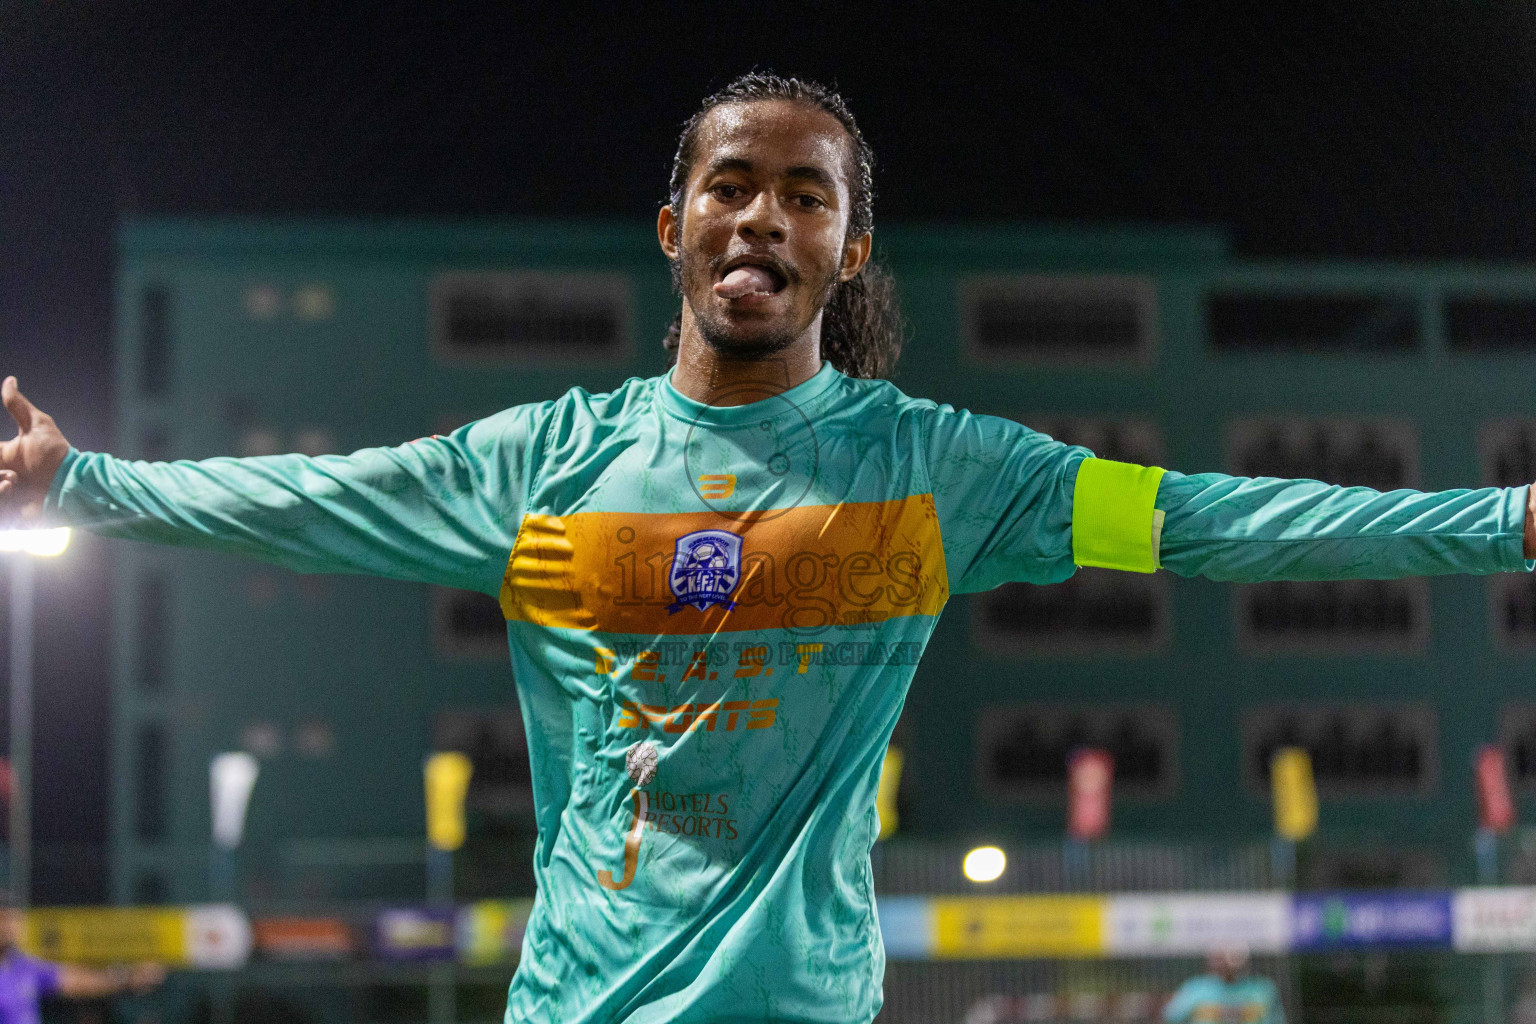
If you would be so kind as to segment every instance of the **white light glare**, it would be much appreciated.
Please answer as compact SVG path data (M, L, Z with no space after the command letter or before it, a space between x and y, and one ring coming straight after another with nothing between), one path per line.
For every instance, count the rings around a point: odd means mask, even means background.
M963 872L970 881L978 883L985 883L994 881L1002 875L1006 865L1006 857L1002 850L994 846L985 846L971 850L963 860Z
M70 539L71 531L67 526L59 528L23 530L0 530L0 552L9 553L17 552L40 557L52 557L62 554L67 547Z

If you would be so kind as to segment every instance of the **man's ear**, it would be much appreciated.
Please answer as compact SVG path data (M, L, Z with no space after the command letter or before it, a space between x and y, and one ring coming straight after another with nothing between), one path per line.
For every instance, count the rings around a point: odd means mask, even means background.
M858 238L849 241L845 246L843 265L839 275L839 282L845 282L856 276L867 262L872 250L872 234L867 232Z
M670 205L663 205L658 213L657 230L659 245L669 261L674 261L678 258L677 235L678 222L674 215Z

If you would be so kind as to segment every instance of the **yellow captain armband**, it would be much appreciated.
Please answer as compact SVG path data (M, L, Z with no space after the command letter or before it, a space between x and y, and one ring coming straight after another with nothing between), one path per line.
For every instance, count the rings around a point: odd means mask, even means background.
M1164 513L1153 506L1164 469L1093 458L1081 462L1075 487L1072 521L1073 561L1079 566L1101 567L1134 572L1152 573L1160 566L1159 547Z

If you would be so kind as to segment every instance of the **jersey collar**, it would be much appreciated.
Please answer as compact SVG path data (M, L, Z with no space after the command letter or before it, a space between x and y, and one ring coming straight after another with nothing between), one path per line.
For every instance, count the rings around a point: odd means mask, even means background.
M663 405L667 411L690 422L725 426L760 420L766 420L793 413L821 396L842 374L827 361L823 361L820 370L810 378L780 394L742 405L730 406L714 406L698 402L682 394L671 382L672 370L663 375L658 391Z

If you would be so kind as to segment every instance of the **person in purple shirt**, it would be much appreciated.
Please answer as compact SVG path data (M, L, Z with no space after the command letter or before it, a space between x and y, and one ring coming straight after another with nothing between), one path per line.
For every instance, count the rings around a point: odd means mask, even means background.
M127 992L142 993L154 988L164 980L166 972L160 965L148 963L100 970L48 962L23 953L17 945L22 916L13 909L0 908L0 1024L40 1024L40 999L50 996L69 998L96 998Z

